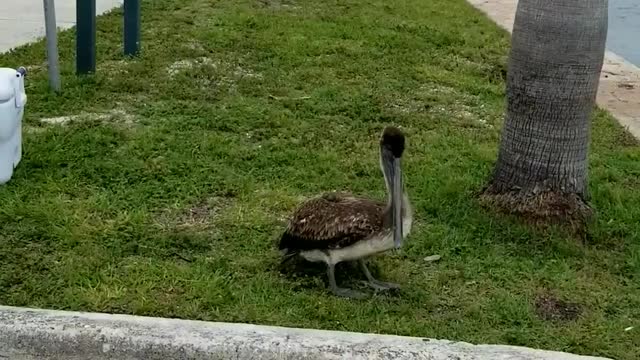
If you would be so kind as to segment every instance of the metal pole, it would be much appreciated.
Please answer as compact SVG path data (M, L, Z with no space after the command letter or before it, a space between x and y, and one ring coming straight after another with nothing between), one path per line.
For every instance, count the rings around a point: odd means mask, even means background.
M47 53L48 69L50 86L54 91L59 92L61 89L61 84L59 68L57 37L57 27L55 11L55 4L54 0L43 0L46 33Z
M140 48L140 43L141 5L140 0L124 0L124 53L128 56L134 56L139 54Z
M76 19L77 23L76 30L76 57L77 66L76 70L77 74L82 74L95 73L96 65L96 0L76 0Z

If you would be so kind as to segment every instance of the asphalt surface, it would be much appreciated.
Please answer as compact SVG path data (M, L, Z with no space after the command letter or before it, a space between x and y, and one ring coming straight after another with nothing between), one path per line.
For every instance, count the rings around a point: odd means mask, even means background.
M609 0L609 26L607 42L607 48L611 51L626 59L627 61L640 67L640 0Z
M5 52L15 47L31 42L35 41L45 36L44 15L44 11L43 0L0 0L0 53ZM65 29L69 28L75 25L76 12L76 0L54 0L58 27ZM122 4L124 0L96 0L96 10L99 15ZM0 67L5 67L10 64L0 64ZM43 53L43 61L45 56Z

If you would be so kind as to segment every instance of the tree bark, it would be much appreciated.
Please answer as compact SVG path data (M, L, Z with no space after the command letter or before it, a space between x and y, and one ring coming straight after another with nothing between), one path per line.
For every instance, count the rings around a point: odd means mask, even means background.
M510 195L509 206L522 209L523 203L543 194L555 194L544 199L573 197L577 201L588 202L588 153L590 137L590 118L594 107L604 55L608 23L608 0L519 0L512 35L512 41L507 78L507 106L497 163L485 195Z

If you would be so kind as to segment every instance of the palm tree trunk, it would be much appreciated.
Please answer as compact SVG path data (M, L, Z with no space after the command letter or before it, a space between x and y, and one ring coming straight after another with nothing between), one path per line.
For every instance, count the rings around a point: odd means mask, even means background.
M515 212L548 211L556 206L547 202L568 201L585 204L588 199L588 152L590 137L590 118L594 106L604 54L608 23L608 0L519 0L512 35L512 41L507 80L507 106L498 159L492 178L483 195L492 197ZM542 205L543 210L531 208Z

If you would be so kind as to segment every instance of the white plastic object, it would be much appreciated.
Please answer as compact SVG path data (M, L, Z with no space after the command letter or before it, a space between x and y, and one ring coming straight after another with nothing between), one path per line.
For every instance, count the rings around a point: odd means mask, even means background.
M23 66L18 69L4 68L0 68L0 184L4 184L10 180L13 174L15 167L19 164L22 154L22 120L27 99L24 84L24 78L26 74L26 70Z

